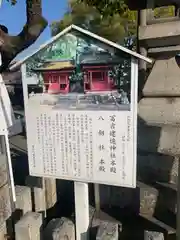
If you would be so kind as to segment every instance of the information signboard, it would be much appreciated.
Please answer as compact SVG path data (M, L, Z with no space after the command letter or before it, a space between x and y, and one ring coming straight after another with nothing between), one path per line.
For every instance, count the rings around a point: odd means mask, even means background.
M62 179L67 179L77 181L98 183L105 184L128 187L135 187L136 183L136 141L134 141L132 114L126 105L123 111L118 110L112 111L112 106L101 107L93 109L87 105L85 110L83 107L71 108L72 101L67 101L63 104L54 103L50 102L47 93L47 99L37 95L29 98L28 110L26 114L27 128L27 135L29 158L29 164L30 174L35 176L52 177Z
M152 61L140 55L100 37L90 32L73 25L68 28L55 38L33 54L25 59L21 68L22 72L22 77L27 135L29 158L30 174L35 176L50 177L77 181L98 183L128 187L136 187L137 118L138 61L138 59L142 59L150 63ZM83 103L80 107L75 104L73 108L70 108L69 101L62 99L61 95L78 95L83 93L86 97L89 95L96 95L97 103L103 94L108 98L108 94L113 95L111 101L104 104L95 104ZM56 107L47 103L52 94L60 99ZM112 125L110 119L112 116L115 120L115 129L111 129ZM41 104L43 98L46 98L46 104ZM89 132L85 131L87 126ZM113 108L116 104L117 109ZM69 137L74 134L73 138ZM100 121L101 118L105 119Z
M89 219L89 209L88 182L95 183L95 199L96 211L100 211L100 200L98 184L103 184L134 188L136 184L137 127L137 100L138 78L138 58L152 64L151 60L119 45L74 25L70 25L37 51L24 59L21 66L27 134L28 156L30 175L36 176L70 180L74 181L76 228L76 239L80 240L83 234L84 239L88 239ZM80 101L79 94L83 95Z

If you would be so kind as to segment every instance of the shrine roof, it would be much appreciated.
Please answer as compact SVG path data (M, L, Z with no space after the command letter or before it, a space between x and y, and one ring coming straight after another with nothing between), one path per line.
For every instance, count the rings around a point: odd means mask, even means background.
M72 31L74 31L85 36L86 37L93 39L97 41L110 47L120 51L135 58L143 60L149 63L152 63L153 61L153 60L142 55L141 55L138 53L120 45L104 38L96 34L82 28L75 25L70 25L70 26L66 28L58 34L50 39L49 41L42 45L35 51L18 62L14 64L10 67L10 70L12 70L17 67L19 66L35 55L37 53L49 46L66 34Z
M63 70L71 68L75 68L75 67L72 63L71 61L47 61L49 62L45 62L41 67L33 69L35 71L41 71L56 70Z
M114 56L112 56L106 53L100 52L98 55L97 53L95 57L94 55L87 53L89 54L82 54L80 60L80 64L84 65L95 64L113 64L117 63L118 65L119 61L119 58Z

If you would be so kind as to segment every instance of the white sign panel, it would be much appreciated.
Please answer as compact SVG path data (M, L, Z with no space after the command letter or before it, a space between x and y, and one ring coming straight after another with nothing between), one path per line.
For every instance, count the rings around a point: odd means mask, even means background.
M26 114L29 163L30 174L35 176L50 177L77 181L98 183L103 184L130 187L136 187L136 141L134 141L132 115L132 111L89 111L54 109L50 106L30 105Z
M5 135L7 132L7 125L6 120L4 114L4 112L2 106L2 102L0 98L0 135Z
M15 122L15 118L12 107L10 100L9 95L7 91L6 87L1 74L0 75L0 124L0 135L4 135L5 132L7 132L7 129L12 126Z

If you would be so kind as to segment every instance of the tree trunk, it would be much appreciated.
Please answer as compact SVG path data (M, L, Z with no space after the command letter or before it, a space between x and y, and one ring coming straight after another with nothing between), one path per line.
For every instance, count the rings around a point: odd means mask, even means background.
M7 32L3 31L3 29L1 26L0 30L0 51L2 55L2 65L0 68L0 72L7 70L9 64L16 56L18 54L33 44L47 26L47 22L45 18L42 15L42 13L41 0L26 0L26 6L27 18L26 23L23 28L21 32L16 36L10 36Z

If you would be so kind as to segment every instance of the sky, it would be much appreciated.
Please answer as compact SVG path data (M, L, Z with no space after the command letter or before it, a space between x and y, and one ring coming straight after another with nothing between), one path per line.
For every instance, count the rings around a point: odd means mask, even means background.
M22 29L22 28L25 23L26 19L26 15L25 0L17 0L17 4L15 6L11 6L8 2L7 0L3 0L3 2L0 11L0 23L8 27L9 33L9 34L14 35L18 34ZM64 14L67 9L67 0L42 0L43 6L43 14L46 19L47 19L49 24L54 21L59 20L63 17ZM38 46L46 42L51 37L50 30L49 26L48 26L41 35L35 43L29 48L17 56L17 59L20 59L24 57L29 54L33 50L38 48Z

